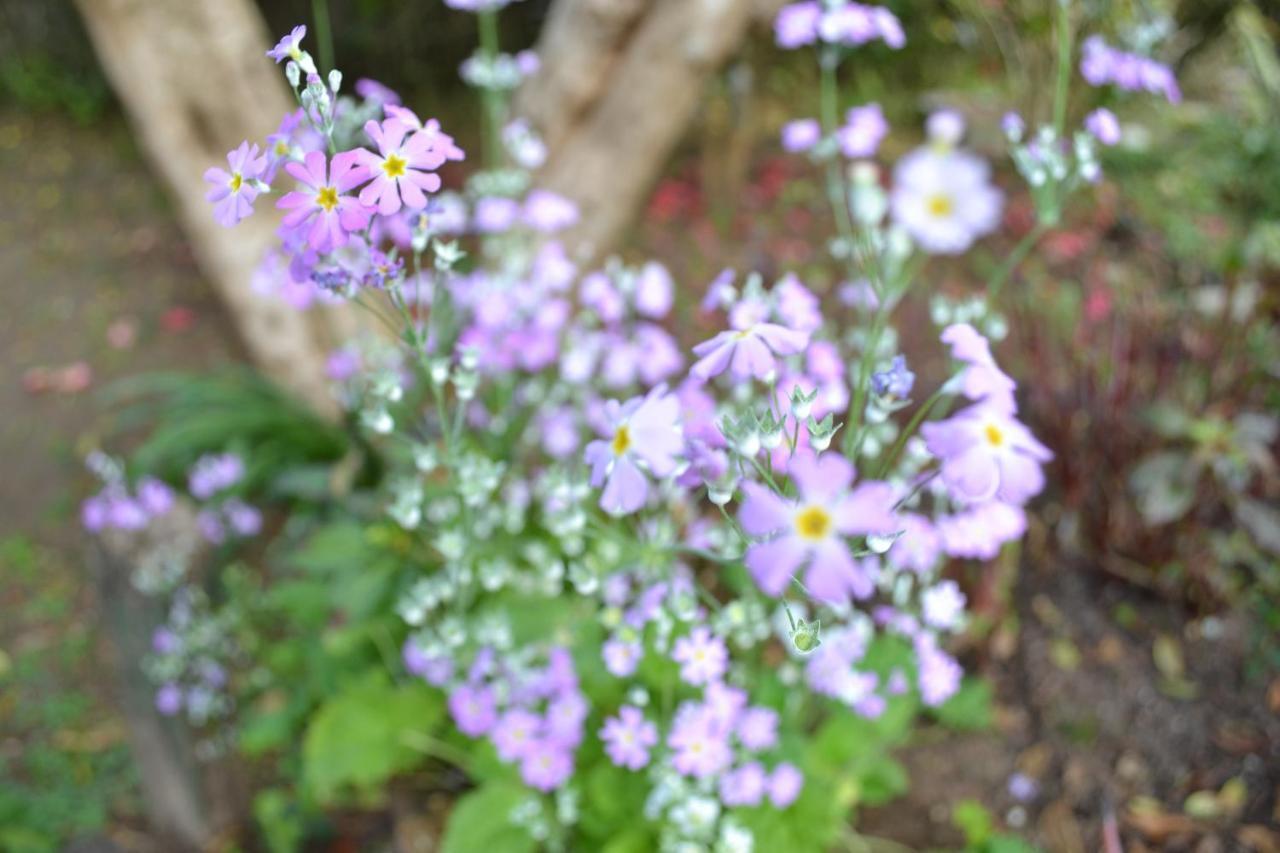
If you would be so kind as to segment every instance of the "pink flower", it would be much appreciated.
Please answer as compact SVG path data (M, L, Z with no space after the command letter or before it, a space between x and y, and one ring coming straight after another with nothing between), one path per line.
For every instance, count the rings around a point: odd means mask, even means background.
M591 485L597 488L604 486L599 505L607 512L617 515L635 512L643 506L648 494L646 473L658 479L676 474L684 441L679 422L679 404L676 398L666 392L665 386L658 386L643 398L637 397L624 404L612 399L605 404L605 417L608 424L607 439L590 442L585 451L585 460L592 468Z
M952 358L967 364L959 378L961 393L975 402L984 401L998 410L1011 414L1017 409L1014 397L1016 382L1000 369L992 356L988 340L967 323L951 325L944 329L940 337L942 342L950 345Z
M804 784L804 778L802 772L792 764L784 762L776 766L769 777L767 785L767 793L770 800L777 809L785 809L797 799Z
M849 159L859 159L871 157L875 154L881 142L888 133L889 127L879 103L871 103L866 105L852 108L848 111L845 124L835 133L842 152Z
M346 244L349 233L368 227L371 211L347 192L369 179L368 170L359 164L360 151L348 151L334 155L330 164L322 152L308 152L302 163L287 163L284 169L301 183L304 188L287 194L278 201L277 207L289 211L282 222L290 229L311 221L306 243L319 252L328 252Z
M534 745L542 726L542 719L537 715L519 707L506 712L498 719L491 736L499 758L506 763L524 758Z
M920 430L929 452L940 459L942 479L954 496L967 503L981 503L994 498L1020 506L1043 489L1045 479L1040 466L1054 457L1050 450L1038 441L1023 424L998 406L978 403L941 422L923 424Z
M744 562L761 589L769 595L780 596L793 576L803 572L805 588L817 599L830 602L847 602L851 596L860 599L870 597L875 583L868 566L854 562L844 536L893 533L898 525L892 511L894 489L887 483L871 481L851 489L855 474L853 466L844 458L831 452L816 457L807 453L793 459L788 472L800 493L797 501L786 500L759 483L746 482L742 487L747 497L739 513L739 520L749 536L766 538L749 546Z
M440 190L441 180L433 171L446 162L446 154L435 135L420 130L410 134L407 126L393 119L380 124L371 120L364 125L365 132L378 148L378 154L362 148L358 151L360 163L373 179L358 195L362 205L375 207L380 215L389 216L398 212L402 205L412 210L421 210L427 206L427 194Z
M754 377L765 381L777 371L775 356L793 355L804 350L809 341L809 334L772 323L758 322L722 332L711 339L695 346L693 352L701 358L690 370L691 375L705 381L728 369L735 379L742 380Z
M691 685L705 685L719 681L726 671L728 662L728 652L722 640L714 635L704 626L698 626L693 629L689 635L677 639L673 648L672 659L681 665L680 678Z
M566 782L573 774L573 758L570 752L557 744L547 741L539 741L532 745L523 757L520 770L523 781L535 789L546 792L556 789Z
M227 154L229 171L213 166L205 172L203 178L211 186L205 198L214 203L215 221L228 228L251 214L253 210L252 203L260 193L258 182L268 170L268 157L264 154L260 155L258 146L245 141L236 149Z
M648 764L650 759L650 749L657 744L658 736L656 726L645 718L639 708L631 706L621 706L618 716L607 718L599 734L609 758L615 765L632 770L640 770Z

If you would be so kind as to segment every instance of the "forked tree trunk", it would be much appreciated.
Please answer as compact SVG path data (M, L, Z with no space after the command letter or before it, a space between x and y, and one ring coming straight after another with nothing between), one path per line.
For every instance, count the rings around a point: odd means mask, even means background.
M537 45L543 68L521 91L516 108L537 129L549 148L549 158L537 177L539 185L576 200L584 216L567 238L586 254L597 258L610 250L643 201L648 190L695 113L710 76L739 48L753 19L769 18L784 0L557 0Z
M337 410L324 380L325 349L355 330L354 318L332 308L301 314L274 297L256 294L251 287L252 273L271 241L278 221L269 199L260 200L256 214L232 229L215 223L202 177L209 165L225 165L226 153L245 139L261 143L293 105L280 72L264 54L270 45L263 21L251 0L76 0L103 66L131 118L146 155L167 186L203 270L223 300L252 357L265 372L327 414Z

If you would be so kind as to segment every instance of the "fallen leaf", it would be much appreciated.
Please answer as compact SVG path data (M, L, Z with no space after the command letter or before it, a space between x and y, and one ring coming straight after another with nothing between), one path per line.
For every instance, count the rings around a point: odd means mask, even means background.
M1181 679L1185 671L1185 666L1181 647L1177 640L1171 635L1161 633L1155 640L1153 644L1153 659L1158 670L1167 678L1171 680Z

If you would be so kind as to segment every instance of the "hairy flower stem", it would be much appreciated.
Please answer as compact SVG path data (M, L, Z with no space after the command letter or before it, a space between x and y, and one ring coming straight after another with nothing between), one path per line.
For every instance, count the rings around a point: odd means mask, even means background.
M503 160L501 144L502 121L504 109L503 96L499 91L491 86L485 86L483 93L486 123L484 136L487 162L486 166L491 169L499 168ZM485 9L478 14L478 21L480 48L486 62L492 65L500 51L500 46L497 11L493 9Z
M315 26L320 66L323 72L335 67L335 55L330 14L328 0L313 0L312 9Z
M1072 53L1072 35L1068 0L1057 0L1056 26L1057 30L1057 75L1054 102L1053 125L1058 139L1064 137Z

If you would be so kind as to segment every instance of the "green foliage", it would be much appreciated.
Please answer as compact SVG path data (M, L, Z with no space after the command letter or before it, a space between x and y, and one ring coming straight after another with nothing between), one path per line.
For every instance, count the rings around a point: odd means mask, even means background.
M931 712L945 726L962 731L988 729L992 723L992 702L991 687L986 681L976 678L965 678L960 689L946 702Z
M303 782L320 801L332 801L346 790L369 791L399 772L409 769L421 761L421 754L409 745L408 733L429 731L438 723L443 712L443 703L439 693L418 682L400 686L393 685L383 676L370 672L363 678L346 686L320 706L308 725L303 745Z
M964 835L966 845L964 849L970 853L1037 853L1035 848L1017 837L996 831L994 819L983 805L973 800L963 800L955 805L952 812L952 822Z
M105 401L119 405L118 424L124 430L144 423L152 426L148 437L132 456L135 468L177 481L200 455L233 449L245 456L247 469L243 489L256 492L273 488L277 478L290 474L281 483L285 491L299 489L300 470L313 472L344 457L351 443L341 427L326 420L262 376L245 369L234 369L211 375L155 374L120 381L104 392Z
M531 853L538 847L525 830L512 824L509 817L518 804L530 796L528 790L515 782L491 782L461 797L453 808L442 842L442 853L474 853L479 850L507 853Z

